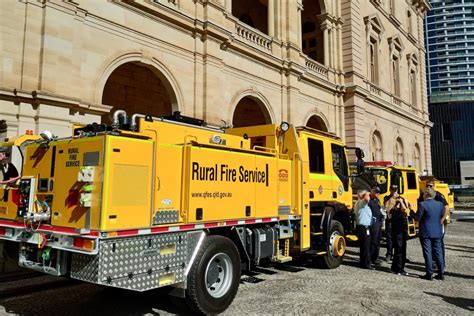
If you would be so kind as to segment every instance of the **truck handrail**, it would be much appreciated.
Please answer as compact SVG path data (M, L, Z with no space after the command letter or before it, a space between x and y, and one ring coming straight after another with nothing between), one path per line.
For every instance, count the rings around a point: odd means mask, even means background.
M189 124L183 122L179 122L171 120L166 119L162 117L157 117L136 113L132 115L131 120L131 125L130 125L132 130L135 131L138 127L137 119L140 118L151 118L152 121L164 122L172 124L190 127L205 130L224 133L225 135L225 129L217 128L219 127L204 126L200 126Z
M270 153L275 156L277 155L277 151L276 149L262 146L254 145L256 146L253 146L252 150L259 152L263 151L264 152Z

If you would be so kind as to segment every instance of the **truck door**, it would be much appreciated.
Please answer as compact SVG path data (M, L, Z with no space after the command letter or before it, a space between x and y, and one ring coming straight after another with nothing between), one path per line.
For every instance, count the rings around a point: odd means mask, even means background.
M407 202L413 209L416 212L418 208L418 199L420 195L418 178L415 171L406 171L404 173L405 191L403 196ZM418 225L415 221L413 217L410 216L409 210L407 210L408 220L407 222L408 226L408 236L413 237L417 236Z
M347 204L351 204L351 194L349 190L350 185L349 180L349 176L347 160L345 150L343 146L334 143L331 144L332 162L332 170L333 174L332 179L332 198L339 201L343 200Z
M406 189L404 195L405 199L410 203L415 211L417 211L418 206L417 204L419 196L420 196L419 183L417 175L415 171L407 171L406 174Z
M308 138L308 147L309 173L309 179L307 187L309 191L308 193L311 201L326 201L331 200L332 194L331 171L330 162L325 160L325 152L330 149L325 147L328 143L325 144L322 140L312 138Z

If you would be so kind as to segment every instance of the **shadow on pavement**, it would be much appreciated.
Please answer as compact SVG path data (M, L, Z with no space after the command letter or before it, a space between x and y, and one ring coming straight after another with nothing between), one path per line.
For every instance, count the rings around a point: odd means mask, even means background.
M474 251L474 247L467 246L461 245L457 245L449 244L445 243L445 248L446 246L450 247L461 248Z
M67 308L61 307L58 311L53 300L43 297L34 309L30 304L19 304L15 302L6 301L0 302L0 306L3 306L7 312L13 313L19 315L40 315L47 314L66 315L70 316L75 315L116 315L120 316L131 315L159 315L164 311L174 314L185 315L194 315L181 299L169 296L162 290L154 290L142 293L112 288L102 288L95 286L86 288L96 292L93 296L84 292L84 302L78 302L73 299L70 300L66 297L61 300L60 306L64 304ZM75 289L82 292L80 286ZM40 294L37 296L44 296Z
M445 276L460 278L469 279L474 279L474 276L470 275L468 275L447 271L449 272L445 272ZM406 265L407 268L422 272L425 272L424 264L423 266L416 266L409 264ZM437 272L436 267L434 270L435 274Z
M463 222L474 222L474 218L459 218L461 219L456 219L456 221Z
M446 302L464 309L468 311L474 311L474 299L469 298L455 297L451 297L436 293L428 292L423 292L426 294L442 298L444 302Z
M445 249L451 251L461 252L466 253L474 253L474 249L470 250L462 249L458 249L454 248L451 246L447 247L446 245L445 248ZM456 245L455 247L457 247Z
M474 276L470 275L466 275L452 272L446 272L445 275L448 276L454 277L468 279L472 279L470 280L474 279Z

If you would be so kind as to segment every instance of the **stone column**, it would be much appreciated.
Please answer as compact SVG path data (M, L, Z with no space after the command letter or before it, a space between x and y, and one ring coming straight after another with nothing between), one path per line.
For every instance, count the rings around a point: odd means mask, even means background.
M321 24L321 29L323 30L324 48L324 65L328 67L330 66L329 63L330 63L329 54L329 28L327 23L326 21Z
M272 37L274 37L275 33L275 12L274 1L276 0L268 0L268 8L267 6L268 12L268 35Z
M341 71L343 70L343 65L342 42L342 24L339 20L336 27L337 48L337 53L338 59L337 66L336 68Z
M299 46L302 50L302 31L301 14L303 9L302 4L298 3L296 3L297 13L297 30L298 48Z
M331 68L335 68L335 38L334 33L335 35L335 29L331 22L331 24L329 26L329 36L328 40L329 46L329 65L327 65Z
M227 12L232 13L232 0L225 0L225 8Z

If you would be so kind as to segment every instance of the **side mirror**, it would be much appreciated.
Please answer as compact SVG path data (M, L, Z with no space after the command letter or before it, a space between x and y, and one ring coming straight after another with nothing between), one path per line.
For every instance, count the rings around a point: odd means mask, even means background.
M365 156L363 149L357 148L356 147L355 152L357 159L356 165L357 167L357 173L360 174L364 173L365 169L364 161L363 159Z

